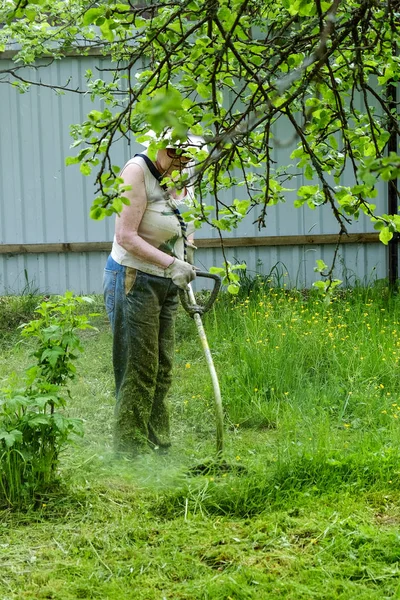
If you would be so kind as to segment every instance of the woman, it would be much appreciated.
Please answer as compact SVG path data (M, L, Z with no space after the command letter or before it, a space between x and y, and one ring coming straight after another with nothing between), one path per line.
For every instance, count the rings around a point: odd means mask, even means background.
M186 168L193 158L171 144L157 153L156 161L152 163L145 153L137 155L126 164L121 174L123 181L132 188L124 194L130 202L116 219L114 242L104 272L104 290L105 302L113 333L113 361L116 389L114 444L116 451L136 455L150 445L156 449L164 450L170 446L170 429L166 397L170 386L174 349L174 328L178 299L178 288L184 289L196 276L196 269L185 260L187 244L186 227L177 209L177 202L184 201L187 190L177 191L160 185L161 179ZM205 141L196 136L188 136L188 145L202 147Z

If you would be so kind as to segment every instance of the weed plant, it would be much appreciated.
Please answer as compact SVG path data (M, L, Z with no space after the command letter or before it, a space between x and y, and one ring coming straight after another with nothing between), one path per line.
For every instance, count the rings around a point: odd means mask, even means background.
M32 354L37 363L26 371L25 387L19 389L9 388L4 390L0 397L0 506L21 507L36 501L36 497L46 492L55 482L60 451L69 440L72 433L82 434L81 421L64 416L60 410L66 406L67 384L75 375L76 369L74 363L78 352L84 350L77 332L91 327L86 316L77 314L77 307L87 299L73 296L72 292L67 292L64 296L43 301L34 311L36 318L22 326L22 336L35 341L35 348Z

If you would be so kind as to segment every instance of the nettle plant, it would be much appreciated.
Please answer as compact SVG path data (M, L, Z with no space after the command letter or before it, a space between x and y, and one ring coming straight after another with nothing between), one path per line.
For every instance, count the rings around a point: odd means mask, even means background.
M364 213L373 223L385 245L400 229L397 207L399 192L395 183L400 171L397 136L400 132L396 91L400 72L398 50L400 35L399 0L166 0L162 2L58 0L7 0L0 10L0 48L17 47L14 66L3 71L2 79L24 92L32 85L45 85L60 91L90 95L95 105L83 122L70 127L77 153L66 161L79 164L83 175L96 171L97 194L90 214L97 220L121 211L125 201L119 166L112 161L112 146L117 139L136 137L139 142L150 128L160 137L149 145L150 158L166 143L161 140L166 128L172 129L172 137L183 146L187 131L206 137L209 152L195 152L197 197L189 215L199 227L205 221L217 229L222 240L224 232L232 230L247 214L262 227L266 227L273 206L288 199L288 180L299 176L307 181L298 188L293 206L315 210L324 205L329 206L337 222L338 244L344 238L350 223ZM58 60L71 53L85 57L93 48L112 59L112 67L99 73L86 71L87 82L82 88L45 82L45 65L41 65L40 82L31 80L22 69L44 56ZM377 182L389 182L394 201L388 211L376 207ZM287 164L275 164L274 149L296 145ZM237 291L237 273L233 273L231 291ZM331 281L332 268L321 271ZM283 124L289 139L281 139ZM225 272L229 277L230 267L225 260ZM234 187L232 195L224 192Z
M33 354L37 362L26 371L26 380L23 389L4 389L0 396L0 504L15 507L33 503L57 482L57 469L61 450L72 441L74 435L83 435L82 420L65 416L64 411L69 395L68 382L74 378L76 370L74 362L83 350L79 331L92 328L86 315L80 313L82 304L92 302L91 298L74 296L70 291L63 295L41 302L35 311L36 318L21 326L21 335L33 341L36 347Z

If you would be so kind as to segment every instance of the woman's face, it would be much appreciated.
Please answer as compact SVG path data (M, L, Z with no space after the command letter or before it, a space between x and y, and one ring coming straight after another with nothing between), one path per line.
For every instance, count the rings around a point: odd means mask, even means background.
M180 150L172 148L166 148L158 151L157 156L157 162L161 171L169 174L176 170L182 171L192 159L191 155L186 155Z

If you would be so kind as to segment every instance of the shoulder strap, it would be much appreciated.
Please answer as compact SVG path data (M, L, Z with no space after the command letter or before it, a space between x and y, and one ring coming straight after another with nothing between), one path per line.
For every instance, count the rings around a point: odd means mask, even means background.
M136 156L134 157L138 156L142 158L145 162L151 173L157 180L161 185L162 175L158 170L154 164L149 158L147 155L140 153L134 155Z

